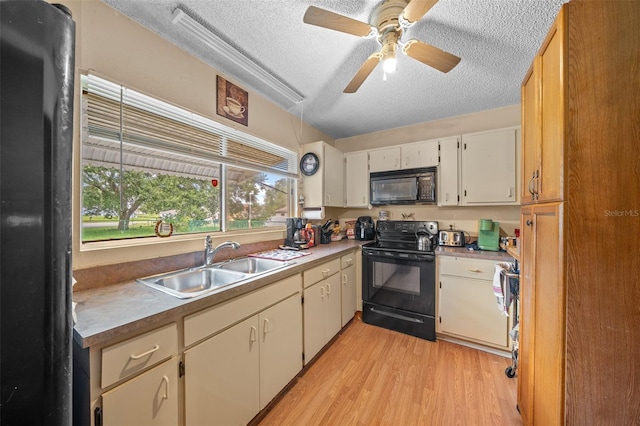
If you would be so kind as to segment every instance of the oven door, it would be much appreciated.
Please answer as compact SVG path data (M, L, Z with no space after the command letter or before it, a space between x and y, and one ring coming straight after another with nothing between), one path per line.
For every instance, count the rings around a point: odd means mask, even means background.
M431 316L435 316L435 256L431 254L419 254L379 250L363 249L363 301L377 305Z

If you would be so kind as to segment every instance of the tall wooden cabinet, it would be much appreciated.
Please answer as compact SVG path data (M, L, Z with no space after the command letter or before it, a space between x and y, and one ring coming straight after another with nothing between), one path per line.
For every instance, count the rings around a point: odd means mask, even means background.
M639 286L640 266L637 242L628 235L640 235L640 152L638 148L640 101L636 90L640 83L640 2L573 1L563 6L523 82L522 93L522 123L523 129L521 211L521 299L518 380L518 405L525 425L560 425L637 424L640 420L640 368L637 362L637 349L640 336Z

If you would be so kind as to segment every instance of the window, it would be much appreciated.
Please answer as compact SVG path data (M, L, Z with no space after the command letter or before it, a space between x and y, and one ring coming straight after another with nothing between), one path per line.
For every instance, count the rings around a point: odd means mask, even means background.
M290 212L295 195L298 162L296 153L195 114L92 75L82 75L82 242L155 236L160 225L164 231L169 224L173 234L209 232L283 225Z

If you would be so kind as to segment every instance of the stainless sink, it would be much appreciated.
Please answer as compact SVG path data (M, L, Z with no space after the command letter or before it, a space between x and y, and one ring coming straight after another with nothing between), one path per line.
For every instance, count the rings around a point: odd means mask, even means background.
M179 298L192 298L209 292L241 281L248 278L247 274L210 267L204 267L193 270L186 270L161 274L139 279L137 281L148 286L164 292Z
M213 266L223 270L234 271L249 274L260 274L264 273L293 264L295 262L289 262L260 258L248 257L225 262Z
M253 278L259 275L294 264L296 262L247 257L201 267L155 275L139 279L137 281L150 287L179 298L193 298L236 283Z

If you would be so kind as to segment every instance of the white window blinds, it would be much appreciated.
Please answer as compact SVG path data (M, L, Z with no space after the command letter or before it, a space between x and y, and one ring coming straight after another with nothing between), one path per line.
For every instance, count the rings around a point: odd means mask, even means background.
M207 118L95 76L90 74L82 76L83 142L83 160L90 164L108 166L123 164L127 167L201 178L215 176L219 173L219 164L223 163L259 171L271 172L296 179L298 171L298 162L296 153Z

